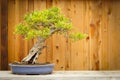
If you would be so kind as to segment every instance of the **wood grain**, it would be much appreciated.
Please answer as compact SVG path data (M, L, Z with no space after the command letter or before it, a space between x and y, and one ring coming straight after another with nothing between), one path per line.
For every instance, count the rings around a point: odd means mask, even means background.
M19 61L25 56L26 56L29 50L32 46L36 40L28 40L30 41L25 40L20 36L13 34L15 27L16 24L23 20L23 17L25 13L34 11L35 10L41 10L49 8L53 6L57 6L61 8L62 12L65 16L70 18L73 24L75 29L72 31L86 33L88 34L88 38L80 41L74 42L67 38L64 38L63 35L57 35L59 34L54 35L46 41L47 48L43 50L43 54L39 56L38 62L49 62L54 63L56 64L55 69L56 70L119 70L120 68L120 57L119 59L120 54L119 49L120 51L120 44L119 46L120 36L119 38L120 30L120 11L119 9L120 5L120 1L102 1L104 0L99 1L85 0L87 1L79 0L8 0L8 57L8 62L10 63L15 61ZM4 39L2 36L3 32L2 30L0 40L3 41ZM3 62L3 56L1 62ZM0 45L0 50L2 49ZM7 35L6 33L4 36ZM1 29L3 28L2 26Z
M14 31L15 27L15 17L17 17L12 15L16 15L15 12L15 0L10 1L10 0L8 2L8 6L12 6L10 7L8 7L8 34L9 32L8 36L8 40L9 38L8 43L8 57L9 55L8 59L9 63L11 63L15 61L15 41L14 43L15 39L15 35L13 31ZM12 27L11 28L11 26L12 26Z
M87 1L82 4L84 4L83 7L83 15L84 13L83 18L83 27L82 25L83 29L83 32L89 35L88 36L84 41L83 39L83 54L84 52L83 56L84 54L83 59L84 59L83 62L83 69L86 70L90 70L90 24L89 26L90 20L90 12L89 5L89 1Z
M101 49L100 51L101 47L101 23L100 25L101 21L101 18L102 14L101 9L102 11L101 6L103 6L99 3L101 2L93 1L94 2L89 2L89 6L91 9L90 14L91 12L90 17L90 25L89 23L90 29L90 66L91 64L90 69L95 70L99 70L100 63L99 56L100 58Z
M1 0L0 1L0 71L1 69Z
M8 16L8 4L7 0L1 0L1 69L3 70L7 70L8 68L8 20L7 22Z
M83 70L84 69L83 64L84 58L83 47L84 49L83 44L83 40L80 41L72 42L71 47L71 69L74 70ZM84 8L84 2L82 1L75 1L74 3L74 0L72 0L71 5L72 20L74 27L74 31L77 32L82 32L83 34L83 20L84 16L83 12Z
M109 50L108 49L109 53L109 56L108 54L109 58L109 69L112 70L116 69L116 70L120 69L120 62L119 64L120 60L120 57L119 59L120 53L120 47L119 43L120 39L119 35L120 31L120 26L119 28L120 24L120 10L118 9L120 1L115 1L117 2L111 1L113 2L109 2L108 11L108 17L107 15L108 19L108 27L109 25L108 32L109 30L108 35L108 44L109 42L108 46Z
M102 25L101 23L101 51L99 59L100 57L100 69L103 70L109 69L109 64L108 66L109 62L109 48L108 50L109 46L108 43L109 45L108 40L108 34L109 36L108 31L109 33L108 28L109 30L108 21L108 14L109 16L108 11L109 11L108 8L109 4L107 1L103 3L102 1L102 6L101 4L103 12L103 13L101 21Z

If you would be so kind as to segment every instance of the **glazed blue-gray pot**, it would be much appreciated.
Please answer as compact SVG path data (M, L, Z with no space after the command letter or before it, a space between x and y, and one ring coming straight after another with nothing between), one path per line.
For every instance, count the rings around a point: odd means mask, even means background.
M48 74L52 73L54 66L54 64L50 64L38 65L25 65L13 64L9 64L11 68L12 73L17 74L35 74L33 75L38 74Z

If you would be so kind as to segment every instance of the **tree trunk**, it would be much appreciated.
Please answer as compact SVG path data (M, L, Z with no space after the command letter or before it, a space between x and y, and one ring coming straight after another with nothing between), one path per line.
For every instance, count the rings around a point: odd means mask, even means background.
M22 61L22 63L29 64L35 64L38 57L41 53L42 49L46 47L45 46L44 44L46 39L53 35L54 33L60 31L60 29L53 29L55 28L51 29L50 35L48 37L44 38L38 38L38 41L36 43L31 49L28 55L28 56L25 57Z
M31 49L29 52L29 54L20 62L27 64L35 64L38 57L41 53L42 49L45 48L44 44L44 40L40 40L40 38L36 43Z

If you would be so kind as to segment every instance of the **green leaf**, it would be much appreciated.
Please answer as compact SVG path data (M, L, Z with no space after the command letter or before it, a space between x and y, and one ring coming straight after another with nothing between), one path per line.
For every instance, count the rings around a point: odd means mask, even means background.
M68 36L74 41L75 41L83 39L87 37L88 35L87 34L77 33L72 33Z

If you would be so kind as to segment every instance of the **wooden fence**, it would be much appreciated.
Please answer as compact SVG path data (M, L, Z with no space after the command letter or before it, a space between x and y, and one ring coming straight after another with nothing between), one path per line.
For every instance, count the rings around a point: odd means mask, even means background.
M86 0L87 1L81 0L8 0L8 62L9 63L16 61L20 61L22 58L26 56L29 50L32 46L34 44L35 40L30 40L28 41L24 39L20 36L17 36L13 34L15 27L16 24L23 20L23 16L28 12L31 12L35 10L41 10L49 8L53 6L57 6L60 7L65 16L71 18L72 22L75 27L74 31L85 33L86 33L90 36L87 39L75 42L73 42L68 39L64 38L64 37L59 35L55 35L50 38L46 41L47 48L43 50L43 54L41 55L40 56L38 61L43 62L51 62L56 64L55 69L56 70L119 70L120 68L120 17L120 1L104 1L100 0L96 1L90 0L92 1ZM0 60L0 64L2 62L1 58ZM1 51L1 47L0 45L0 49ZM4 57L2 56L0 56L0 57ZM6 54L7 54L7 53L3 53Z
M0 70L1 68L1 5L0 7ZM0 6L1 4L1 0L0 1Z

